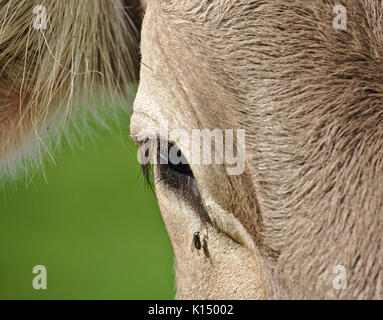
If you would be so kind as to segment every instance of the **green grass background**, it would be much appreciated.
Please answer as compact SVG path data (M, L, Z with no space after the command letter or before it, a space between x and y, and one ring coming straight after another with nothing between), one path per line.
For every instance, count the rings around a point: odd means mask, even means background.
M105 129L96 128L96 139L86 138L74 152L68 144L64 142L62 150L55 158L56 164L48 163L45 169L46 181L40 168L32 181L19 180L16 187L7 188L0 196L0 299L172 299L175 295L172 249L154 195L145 185L140 177L135 147L128 136L128 130L124 129L117 137ZM47 269L47 290L35 290L32 286L33 277L32 270L35 265L44 265Z

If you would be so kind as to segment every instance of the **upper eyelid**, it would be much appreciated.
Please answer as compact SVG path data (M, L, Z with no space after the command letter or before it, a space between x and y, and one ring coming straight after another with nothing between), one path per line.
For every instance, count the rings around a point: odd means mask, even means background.
M153 134L145 134L141 133L145 130L140 130L142 131L138 132L131 130L130 132L130 136L137 146L139 147L143 145L148 142L160 141L158 140L160 140L159 135L158 135L153 131L152 130Z
M147 134L146 135L145 129L140 129L140 131L138 126L132 126L131 124L130 135L131 139L139 146L150 140L156 139L158 135L156 134L154 130L148 128L147 131L149 133L149 129L150 130L152 131L152 134Z
M154 139L158 137L159 127L157 121L146 114L135 110L130 120L130 136L135 143L139 146L143 144L150 139ZM145 127L142 126L142 123L145 123Z
M135 144L139 147L146 143L146 142L151 139L150 138L142 139L140 139L139 135L133 134L131 131L130 135L131 139L135 142Z
M151 144L155 142L159 145L166 144L170 145L175 146L183 153L181 148L176 141L169 140L169 137L161 137L160 133L161 133L160 127L158 125L158 121L154 119L150 116L145 113L135 110L131 118L130 132L130 136L135 143L139 148L144 145ZM145 122L145 128L141 125Z
M151 144L154 143L158 143L159 145L164 144L168 144L172 146L176 146L182 152L181 148L174 142L168 139L161 139L161 135L142 135L135 133L131 132L130 135L131 139L140 147L147 143Z

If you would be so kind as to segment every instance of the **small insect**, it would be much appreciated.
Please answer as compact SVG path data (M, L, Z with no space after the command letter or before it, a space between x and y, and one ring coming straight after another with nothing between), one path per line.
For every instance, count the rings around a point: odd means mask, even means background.
M198 231L193 234L193 241L194 247L198 250L202 249L201 248L201 245L200 232Z

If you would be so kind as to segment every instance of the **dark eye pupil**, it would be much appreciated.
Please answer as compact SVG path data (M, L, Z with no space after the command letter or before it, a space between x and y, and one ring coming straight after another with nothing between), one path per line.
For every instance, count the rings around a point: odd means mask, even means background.
M177 155L180 161L179 163L172 163L171 158L170 156L168 165L169 169L177 172L181 174L189 176L193 176L192 170L191 169L186 159L182 154L180 150L177 150Z
M169 167L169 169L177 172L184 175L193 176L193 174L189 165L187 164L181 164L183 163L177 164L172 164L170 161L168 165Z
M169 144L168 143L167 151L163 150L163 152L167 152L168 153L166 158L168 159L168 164L166 165L168 169L179 174L185 175L188 176L193 177L193 173L186 159L183 155L180 149L178 149L175 145ZM172 154L172 153L177 155L177 159L173 159Z

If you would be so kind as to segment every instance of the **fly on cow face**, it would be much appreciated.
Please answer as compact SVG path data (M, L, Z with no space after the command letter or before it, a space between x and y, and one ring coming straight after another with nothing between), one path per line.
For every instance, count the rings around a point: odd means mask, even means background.
M202 246L201 245L200 232L198 231L193 234L193 241L194 247L198 250L200 250Z

